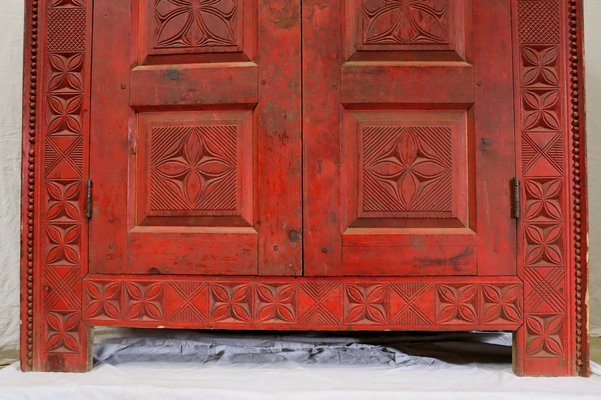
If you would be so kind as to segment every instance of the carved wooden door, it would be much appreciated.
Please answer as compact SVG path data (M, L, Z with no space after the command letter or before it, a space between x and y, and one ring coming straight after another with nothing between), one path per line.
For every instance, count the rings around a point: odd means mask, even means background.
M296 20L300 2L280 10L260 10L255 2L150 0L136 2L104 0L95 5L91 129L91 178L95 185L94 216L90 229L90 262L92 273L241 274L290 275L307 275L515 275L516 231L512 216L510 182L515 173L511 14L509 2L432 0L391 2L348 0L339 7L321 7L320 2L304 1L302 29L286 20ZM305 183L301 192L301 160Z
M516 273L516 227L512 215L510 183L515 171L513 100L511 6L509 1L464 0L398 1L372 0L347 0L339 7L323 7L316 1L303 1L303 78L305 218L305 275L507 275Z
M90 271L97 273L228 274L259 274L292 275L301 273L301 142L300 27L286 22L299 14L300 4L292 5L279 13L252 0L183 1L179 0L94 0L94 55L92 69L91 160L90 175L94 185L93 217L90 224ZM64 65L75 65L78 60L64 59ZM60 129L70 129L68 123Z

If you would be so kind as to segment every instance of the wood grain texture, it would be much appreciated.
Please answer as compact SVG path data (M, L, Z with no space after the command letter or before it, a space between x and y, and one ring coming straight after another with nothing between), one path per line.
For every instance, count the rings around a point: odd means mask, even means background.
M237 62L226 65L204 64L186 64L175 67L167 64L134 67L130 73L130 106L138 110L174 108L186 108L191 109L212 106L237 106L243 108L251 108L258 102L259 94L259 89L257 85L258 73L258 68L256 64L251 62Z

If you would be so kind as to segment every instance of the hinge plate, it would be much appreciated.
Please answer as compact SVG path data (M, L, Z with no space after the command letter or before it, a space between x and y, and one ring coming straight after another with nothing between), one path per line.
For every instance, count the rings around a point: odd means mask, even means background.
M85 211L85 215L88 220L91 219L92 215L92 180L87 180L86 186L86 190Z
M521 184L518 178L514 177L511 181L511 185L512 191L511 189L512 201L512 214L513 218L518 219L520 218L520 214L521 206L520 202L521 194Z

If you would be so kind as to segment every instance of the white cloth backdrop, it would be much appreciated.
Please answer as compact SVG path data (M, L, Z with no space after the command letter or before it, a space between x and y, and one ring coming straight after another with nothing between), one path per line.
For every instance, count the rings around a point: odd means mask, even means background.
M589 174L590 234L590 277L589 286L590 290L591 334L601 337L601 23L601 0L583 0L585 8L585 35L587 99L588 148Z
M19 319L19 225L21 116L22 56L24 17L24 0L0 0L0 7L0 362L14 359L17 354Z
M24 0L0 0L0 7L0 363L16 360L18 341L19 263L19 234L20 160L22 45ZM586 12L587 72L590 194L591 212L591 332L596 335L601 335L601 290L597 290L601 285L601 243L601 206L596 206L601 200L601 24L601 0L584 0Z
M389 333L377 333L334 336L322 334L277 333L203 332L156 330L137 332L134 338L125 330L99 330L94 370L85 374L45 373L20 373L17 363L0 370L0 396L1 400L126 399L164 400L211 399L279 400L288 399L366 400L420 399L453 400L483 399L566 400L601 399L601 377L595 363L591 378L526 378L514 376L511 367L511 334L420 334L399 336Z

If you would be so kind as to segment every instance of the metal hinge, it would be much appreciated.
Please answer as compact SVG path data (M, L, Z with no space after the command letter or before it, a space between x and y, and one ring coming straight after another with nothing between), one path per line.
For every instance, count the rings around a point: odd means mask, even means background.
M521 207L520 203L521 191L521 185L519 180L515 177L511 180L512 204L512 214L513 218L518 219L520 218L520 211Z
M93 196L92 189L93 183L92 185L92 180L87 180L86 189L85 211L85 214L87 219L91 219L92 215L92 204Z

